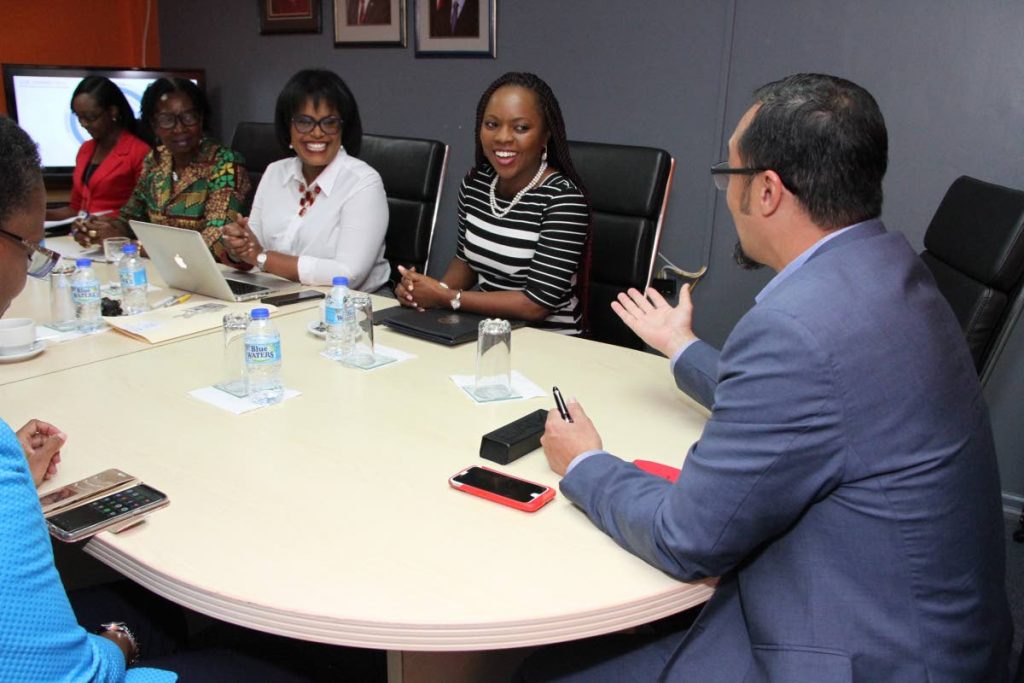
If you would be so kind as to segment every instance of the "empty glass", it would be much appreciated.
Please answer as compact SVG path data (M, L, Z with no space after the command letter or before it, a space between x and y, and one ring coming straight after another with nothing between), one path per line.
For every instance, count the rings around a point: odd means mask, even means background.
M71 294L70 283L71 276L75 269L75 265L68 263L59 263L50 274L50 287L51 327L62 332L77 329L77 324L74 305Z
M373 366L376 360L374 348L372 300L368 294L350 293L349 298L353 307L354 323L352 330L353 340L350 354L343 359L345 363L362 368L368 368Z
M512 396L511 377L511 327L508 321L500 319L485 319L479 323L476 364L476 373L473 393L478 400L485 401L502 399Z
M223 316L223 371L222 380L213 386L219 389L240 398L247 395L245 375L244 340L246 329L249 322L249 315L245 313L228 313Z
M109 265L107 272L112 274L112 278L108 280L107 287L109 294L112 298L120 298L121 294L120 280L118 273L118 264L123 256L123 247L131 242L130 238L126 237L111 237L103 240L103 244L104 258Z

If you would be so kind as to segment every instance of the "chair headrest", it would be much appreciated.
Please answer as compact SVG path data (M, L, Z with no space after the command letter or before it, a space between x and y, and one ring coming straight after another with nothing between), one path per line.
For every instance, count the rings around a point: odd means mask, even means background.
M588 193L593 211L646 217L655 220L660 210L664 188L672 158L665 150L647 147L574 141L569 141L568 145L573 164Z
M967 176L961 176L952 184L942 200L926 232L924 242L925 249L938 258L964 272L980 282L1007 293L1016 286L1024 272L1024 192L986 182Z
M421 201L432 201L436 196L445 149L444 143L433 140L386 136L364 133L362 140L359 158L369 164L380 174L388 196Z
M276 135L274 124L261 122L242 122L237 123L230 147L243 155L247 171L263 174L269 164L292 155L290 151L281 147Z

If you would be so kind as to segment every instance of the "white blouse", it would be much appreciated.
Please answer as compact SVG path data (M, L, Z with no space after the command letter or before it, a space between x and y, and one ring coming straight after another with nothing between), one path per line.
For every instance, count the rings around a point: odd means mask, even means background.
M300 215L301 186L305 186L300 159L294 157L271 163L262 177L254 198L249 225L265 250L298 256L299 282L309 285L330 285L334 276L348 276L351 289L373 293L388 282L391 267L384 257L384 242L389 216L385 191L379 174L365 162L350 156L342 148L335 158L321 173L309 188L321 188L311 205Z

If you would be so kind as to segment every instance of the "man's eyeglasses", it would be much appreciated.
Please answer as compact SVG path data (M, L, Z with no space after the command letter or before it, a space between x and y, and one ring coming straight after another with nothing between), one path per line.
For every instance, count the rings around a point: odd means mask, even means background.
M342 119L337 116L328 116L318 120L306 115L293 116L291 122L297 132L304 134L311 133L315 127L319 126L322 132L326 135L335 135L340 132L342 124Z
M202 118L199 112L195 110L188 110L178 114L165 112L154 115L154 121L157 127L161 129L168 130L175 128L176 123L180 123L184 127L191 127L199 124Z
M17 242L27 253L28 262L27 275L38 278L45 278L61 259L61 255L54 251L33 243L5 230L0 229L1 234Z
M723 191L728 189L730 179L732 175L753 175L768 170L764 168L732 168L728 166L728 161L723 161L711 167L710 171L717 189Z

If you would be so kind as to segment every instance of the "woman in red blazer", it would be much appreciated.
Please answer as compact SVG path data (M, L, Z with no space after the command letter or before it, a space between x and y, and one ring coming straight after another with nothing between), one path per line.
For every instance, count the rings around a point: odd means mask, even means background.
M135 135L136 120L124 94L112 81L104 77L92 76L82 80L73 93L71 109L92 139L82 145L77 155L69 207L47 210L47 220L59 220L72 217L82 211L92 214L107 212L114 217L131 195L140 174L144 158L151 148Z

